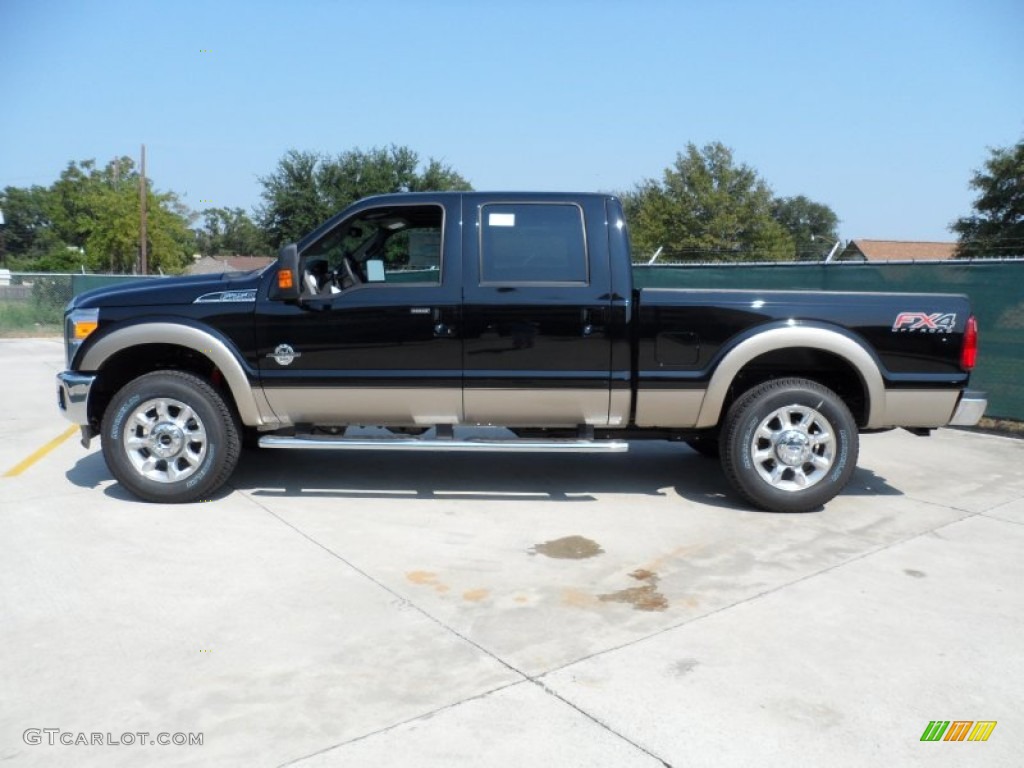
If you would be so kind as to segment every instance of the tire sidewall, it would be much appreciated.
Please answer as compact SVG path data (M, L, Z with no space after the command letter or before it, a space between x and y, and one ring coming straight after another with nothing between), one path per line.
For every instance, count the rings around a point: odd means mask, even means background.
M209 401L208 396L181 378L173 375L156 373L148 375L129 383L114 396L104 416L101 443L105 460L118 481L134 494L147 501L170 502L186 502L202 499L210 493L219 479L224 465L228 435L227 428L215 405ZM136 407L147 400L162 397L172 398L188 405L202 422L207 436L207 452L198 470L187 478L173 483L161 483L140 475L126 454L124 443L124 424Z
M819 507L834 497L845 487L857 465L857 430L855 421L847 408L837 396L824 388L811 387L804 384L795 384L770 393L761 394L756 390L736 404L734 422L729 424L728 433L730 438L722 450L728 450L733 471L729 473L743 495L759 506L774 511L808 511ZM799 491L784 491L773 487L763 480L756 469L752 455L752 445L755 432L763 420L776 409L791 405L799 405L813 408L830 423L836 440L836 456L827 475L810 488Z

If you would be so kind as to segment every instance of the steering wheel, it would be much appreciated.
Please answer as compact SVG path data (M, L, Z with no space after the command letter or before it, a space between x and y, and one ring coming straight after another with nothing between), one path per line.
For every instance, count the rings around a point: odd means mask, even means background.
M340 277L339 282L342 288L363 284L365 282L359 274L356 267L352 262L352 258L346 255L342 259L341 263L339 266Z

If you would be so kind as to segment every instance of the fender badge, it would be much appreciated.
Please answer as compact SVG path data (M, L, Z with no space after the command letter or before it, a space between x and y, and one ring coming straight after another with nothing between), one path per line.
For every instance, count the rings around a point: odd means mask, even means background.
M895 332L928 333L952 333L955 328L957 315L953 313L934 313L928 314L921 312L900 312L896 318L891 330Z
M296 358L301 356L301 352L296 352L289 344L279 344L272 353L268 353L266 357L271 358L280 365L285 366L291 364Z

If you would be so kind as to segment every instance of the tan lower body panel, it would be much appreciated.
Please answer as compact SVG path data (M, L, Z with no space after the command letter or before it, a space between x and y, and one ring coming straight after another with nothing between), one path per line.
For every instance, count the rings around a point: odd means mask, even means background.
M462 391L458 388L265 388L264 392L269 403L283 424L306 423L343 425L347 424L405 426L423 426L461 423L462 405Z
M608 427L624 427L628 425L632 400L632 394L630 389L623 389L613 389L611 393Z
M884 426L935 428L944 426L950 422L960 392L956 390L887 390L886 395L886 409Z
M696 425L705 394L705 390L689 389L640 389L637 395L636 424L641 427L668 427L683 428L692 427Z
M464 390L465 421L472 424L505 426L542 427L572 427L582 424L606 427L609 423L610 389L518 389L468 389Z

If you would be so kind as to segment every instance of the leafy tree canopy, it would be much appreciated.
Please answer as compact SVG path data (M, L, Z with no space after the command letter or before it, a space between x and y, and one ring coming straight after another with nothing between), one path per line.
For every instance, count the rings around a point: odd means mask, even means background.
M270 255L270 249L263 232L241 208L207 208L200 213L204 225L196 231L196 243L198 252L206 256L227 255Z
M290 150L282 157L273 173L261 179L263 204L258 211L258 218L273 248L297 240L336 213L357 200L370 195L400 192L457 190L472 190L468 181L447 165L431 158L421 167L418 154L409 148L392 145L386 148L356 149L344 152L334 157L314 152Z
M837 232L839 220L834 211L827 205L813 201L802 195L793 197L777 198L772 202L772 216L789 234L793 240L796 260L820 260L828 254L839 238Z
M767 184L750 166L735 163L731 149L717 142L698 148L691 142L684 153L679 153L673 166L666 169L661 180L648 179L623 196L638 255L652 254L661 247L663 261L700 260L727 260L820 259L826 255L837 239L838 217L830 207L801 196L776 199Z
M664 248L663 260L759 260L792 258L795 251L792 237L772 215L773 196L769 187L750 166L736 163L729 148L718 142L699 148L690 142L685 153L679 153L674 164L665 170L661 181L649 179L639 184L633 192L625 196L626 211L631 223L634 246L639 256Z
M957 257L974 258L982 256L1024 256L1024 138L1012 147L992 149L983 169L975 171L969 185L979 193L973 204L975 214L958 219L949 228L958 235Z
M26 189L7 187L0 198L0 205L11 225L5 235L5 244L13 266L48 271L79 270L82 266L95 271L132 272L138 262L140 232L139 175L131 158L121 156L99 169L93 159L70 163L57 181L47 188L37 186ZM149 190L147 197L147 261L151 271L179 272L188 264L194 238L188 227L190 214L173 193L159 193Z
M49 189L39 186L24 188L8 186L0 192L0 209L4 214L5 222L3 237L5 261L16 268L39 260L49 253L65 250L65 246L53 230L51 221L52 211L52 197Z

